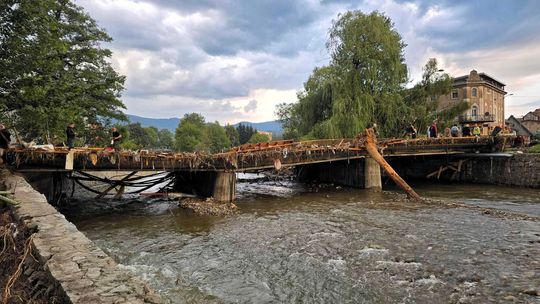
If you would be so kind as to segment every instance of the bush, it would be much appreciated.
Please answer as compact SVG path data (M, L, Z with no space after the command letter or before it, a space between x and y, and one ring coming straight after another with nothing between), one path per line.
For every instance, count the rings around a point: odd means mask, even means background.
M270 141L269 137L267 135L258 133L254 133L249 140L248 143L255 143L266 142Z
M536 144L538 145L535 145L529 148L528 151L530 153L540 153L540 144Z

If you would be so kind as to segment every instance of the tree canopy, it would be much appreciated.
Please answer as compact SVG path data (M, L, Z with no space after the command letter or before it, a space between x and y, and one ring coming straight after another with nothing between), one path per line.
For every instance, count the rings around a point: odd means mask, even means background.
M257 130L250 125L240 124L236 128L239 135L239 144L243 144L247 143L253 134L257 132Z
M81 7L68 0L5 0L0 3L0 114L2 118L17 126L22 135L29 139L41 138L48 142L63 139L66 125L70 122L76 122L79 126L98 121L104 123L106 118L124 119L121 109L125 108L119 97L123 89L124 77L116 74L109 61L111 51L101 46L101 42L110 42L111 38L107 34Z
M248 143L255 143L266 142L270 141L270 139L268 135L260 133L254 133L249 140Z
M177 150L187 152L193 152L201 149L201 145L204 138L205 119L202 115L195 113L191 113L189 114L185 114L181 120L176 130L175 137L176 146Z
M399 136L406 125L415 122L421 127L429 121L438 118L442 120L450 119L464 109L461 105L437 112L437 97L451 92L452 80L450 76L438 73L437 62L433 59L426 64L422 81L410 89L405 87L408 81L407 68L403 54L405 44L388 17L378 12L367 14L357 11L351 11L339 15L330 28L327 48L331 56L330 63L326 66L315 68L304 84L303 89L297 93L298 103L277 105L276 113L283 124L285 138L329 138L352 137L376 122L382 137Z
M226 132L225 128L221 127L217 121L213 123L208 123L205 127L204 137L203 142L203 147L208 151L212 153L220 152L222 150L226 148L231 148L231 142Z
M434 120L438 120L442 127L450 125L451 121L458 115L464 112L468 107L467 102L461 102L440 110L439 101L439 97L450 93L452 88L453 79L446 73L439 72L438 61L434 58L430 58L423 69L423 73L421 81L411 88L403 91L404 100L409 110L408 115L412 124L416 126L417 130L421 130L432 123Z

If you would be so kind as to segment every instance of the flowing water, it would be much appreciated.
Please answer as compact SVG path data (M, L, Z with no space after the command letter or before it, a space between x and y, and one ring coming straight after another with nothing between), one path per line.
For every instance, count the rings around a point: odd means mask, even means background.
M540 222L485 214L479 210L412 203L403 200L403 196L394 191L374 192L336 187L311 187L291 182L267 183L239 184L238 214L223 218L194 216L173 202L158 200L124 200L119 202L79 201L76 208L67 209L64 214L82 231L122 265L142 277L171 303L498 303L504 300L540 304L540 297L533 295L540 290ZM497 186L424 184L414 186L422 196L446 200L457 200L472 205L505 210L540 217L540 190L510 188Z

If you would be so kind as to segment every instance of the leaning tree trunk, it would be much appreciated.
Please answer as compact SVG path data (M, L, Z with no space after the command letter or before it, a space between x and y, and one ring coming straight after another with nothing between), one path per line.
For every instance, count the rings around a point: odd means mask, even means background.
M366 149L369 154L387 173L394 182L406 192L409 197L415 200L421 200L421 197L400 177L397 173L386 161L382 155L378 151L376 139L373 129L365 129L365 145Z

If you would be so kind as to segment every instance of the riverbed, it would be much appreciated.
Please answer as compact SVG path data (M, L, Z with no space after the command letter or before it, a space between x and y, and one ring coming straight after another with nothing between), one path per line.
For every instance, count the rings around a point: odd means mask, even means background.
M485 303L498 303L502 301L540 303L540 221L489 215L476 209L446 207L442 205L416 204L405 200L402 194L393 189L377 192L331 186L302 185L289 181L238 184L238 213L225 218L196 216L178 207L176 202L152 199L144 200L100 201L82 200L64 211L67 218L118 262L144 279L171 303ZM540 190L483 185L450 184L420 184L413 187L423 196L445 201L458 201L471 205L540 217Z

